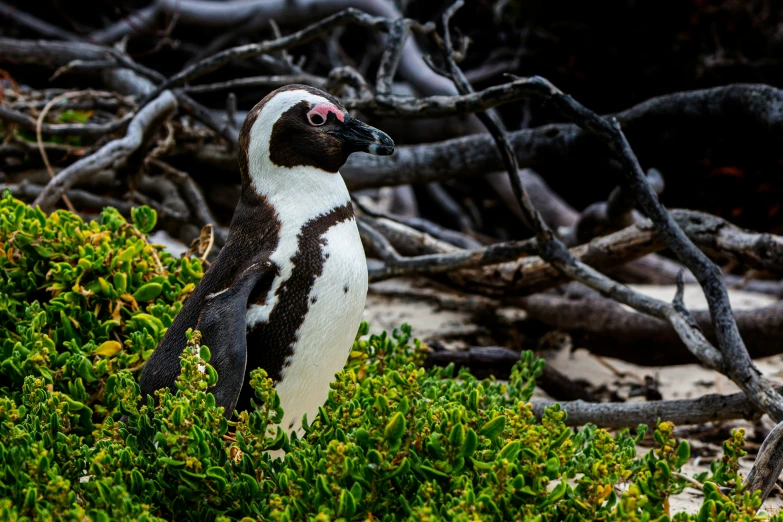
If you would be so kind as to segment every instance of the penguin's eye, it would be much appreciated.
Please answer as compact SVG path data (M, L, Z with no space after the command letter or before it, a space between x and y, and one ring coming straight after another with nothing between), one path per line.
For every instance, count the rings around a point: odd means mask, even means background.
M325 117L318 113L312 113L312 112L307 115L309 123L314 126L319 126L323 125L326 121Z
M340 122L344 121L344 113L331 103L321 102L323 103L318 103L310 109L307 115L308 122L313 126L321 126L327 123L330 113Z

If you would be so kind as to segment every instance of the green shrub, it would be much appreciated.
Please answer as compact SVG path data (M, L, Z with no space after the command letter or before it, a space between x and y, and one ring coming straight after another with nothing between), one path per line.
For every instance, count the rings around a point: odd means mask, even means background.
M258 408L227 422L208 390L217 378L197 331L189 334L176 394L161 390L157 408L151 399L139 407L138 372L203 272L199 260L176 259L144 238L155 223L155 213L145 207L135 210L131 226L112 208L104 211L99 222L84 223L79 217L59 210L48 217L5 194L0 202L0 346L0 519L97 520L485 520L669 520L668 497L681 491L687 483L675 473L690 457L688 443L674 441L671 423L661 423L654 432L657 449L637 458L636 446L647 427L612 435L591 425L575 432L564 425L565 413L554 406L537 422L528 403L543 363L526 352L506 383L479 379L451 367L426 370L420 367L427 347L412 339L409 327L370 337L363 324L344 370L336 375L329 398L315 419L306 419L303 438L289 437L275 424L282 414L271 380L259 369L251 374ZM743 434L740 429L725 446L726 456L703 477L705 500L698 515L674 514L673 520L755 520L760 498L739 487L737 459L742 455ZM127 414L128 426L117 420ZM285 451L284 460L271 456Z

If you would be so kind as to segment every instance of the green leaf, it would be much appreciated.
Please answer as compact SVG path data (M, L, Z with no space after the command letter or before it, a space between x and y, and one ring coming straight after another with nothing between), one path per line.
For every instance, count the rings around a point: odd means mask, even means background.
M483 436L491 440L495 439L502 434L505 428L506 420L505 416L501 415L485 423L479 431L479 436Z
M157 220L157 214L155 210L145 205L140 207L131 209L131 215L134 226L141 232L145 234L149 233L155 227Z
M70 109L66 109L60 113L58 117L58 121L62 123L79 123L83 124L88 122L90 118L93 114L93 111L76 110Z
M547 506L551 505L557 502L562 499L565 495L567 490L567 483L563 480L556 486L552 490L543 501L536 506L536 507L540 509Z
M679 444L676 450L677 459L674 464L675 469L680 469L690 458L690 447L688 441L682 440Z
M507 443L498 453L497 458L500 459L513 459L519 451L522 443L518 440Z
M465 439L465 433L464 426L460 423L456 423L452 428L449 439L453 447L457 447L461 448Z
M160 457L158 457L159 462L165 465L169 466L173 468L183 468L187 462L178 460L163 456Z
M134 292L133 297L137 302L147 302L156 299L161 293L163 288L161 284L157 283L147 283L138 289Z
M395 440L401 438L405 431L406 422L402 412L395 413L387 424L384 430L384 437L388 440Z
M426 465L420 465L419 470L428 478L438 480L448 479L449 475L441 471Z
M340 494L340 497L338 507L338 516L350 518L355 514L356 510L356 503L350 491L343 489Z
M468 428L468 429L465 433L464 441L458 456L465 457L465 458L469 457L473 454L476 449L478 445L478 437L476 433L472 428Z

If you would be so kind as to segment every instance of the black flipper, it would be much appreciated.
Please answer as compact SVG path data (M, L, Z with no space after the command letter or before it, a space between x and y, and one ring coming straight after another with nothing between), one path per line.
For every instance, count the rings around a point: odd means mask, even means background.
M215 397L217 405L225 407L225 417L231 418L243 385L247 360L246 331L246 316L248 299L256 284L269 265L260 263L252 265L242 273L232 285L224 291L208 297L199 319L198 328L202 335L202 344L207 346L211 353L211 364L218 373L218 382L211 391Z

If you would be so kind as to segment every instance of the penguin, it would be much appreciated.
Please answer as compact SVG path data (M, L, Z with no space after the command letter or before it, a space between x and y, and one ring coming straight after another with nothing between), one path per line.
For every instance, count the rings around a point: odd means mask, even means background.
M173 390L180 371L180 355L186 345L186 330L200 330L203 344L209 347L219 382L211 390L218 406L224 407L227 419L236 411L250 410L253 391L249 384L250 371L262 367L275 384L284 412L281 427L301 432L303 413L311 422L328 396L329 384L345 364L362 318L368 285L367 266L348 190L338 170L354 151L386 156L394 152L394 143L387 134L352 117L335 97L307 85L289 85L271 92L248 113L238 138L238 158L242 181L241 195L223 248L185 303L144 367L139 383L144 397L165 386Z

